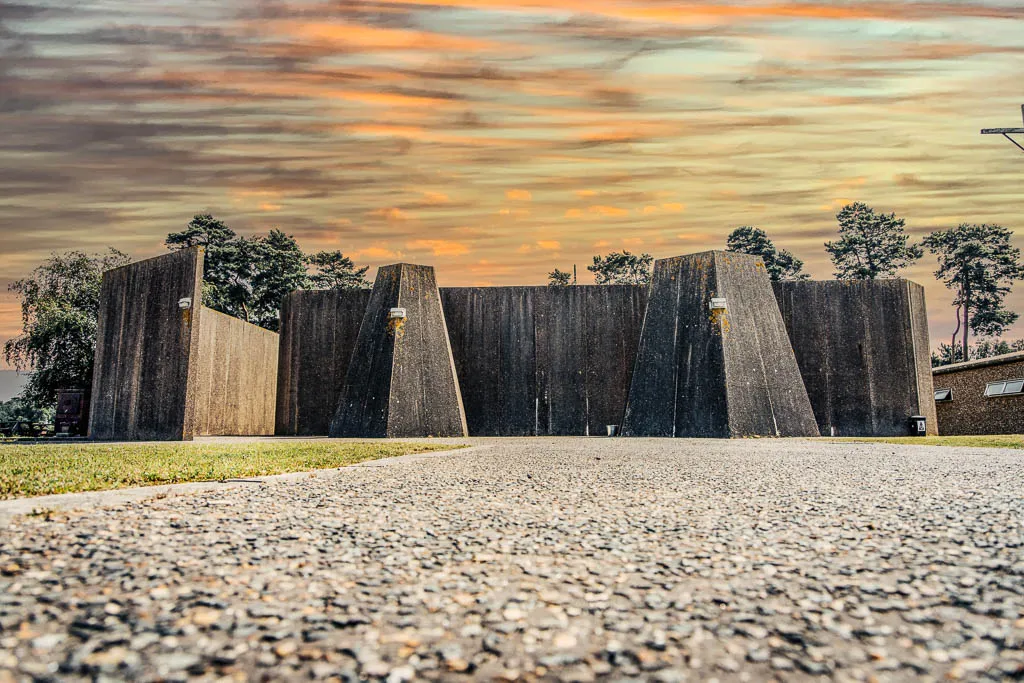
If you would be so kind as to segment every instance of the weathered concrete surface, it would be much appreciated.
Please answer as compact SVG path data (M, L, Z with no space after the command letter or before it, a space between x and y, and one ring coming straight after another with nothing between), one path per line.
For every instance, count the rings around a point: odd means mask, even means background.
M471 436L593 435L605 433L606 424L621 424L646 300L646 288L630 286L581 286L573 287L524 287L442 288L441 295Z
M282 308L277 396L276 431L277 435L327 435L344 383L353 349L370 296L370 290L326 290L322 291L295 291L285 297Z
M908 434L908 420L911 415L925 415L930 435L937 433L930 364L930 348L923 287L902 279L862 281L807 281L774 283L774 290L820 431L824 435L847 436L887 436Z
M270 435L274 433L274 419L276 403L279 334L203 306L199 310L199 353L190 361L197 365L197 374L195 435Z
M90 436L97 439L114 440L171 440L190 439L195 431L196 366L189 361L198 353L199 338L196 314L200 304L203 257L201 248L193 248L134 263L105 272L102 282L90 421ZM192 298L193 309L181 310L178 305L179 298Z
M538 681L979 681L1019 680L1024 674L1024 490L1021 486L1022 451L772 439L734 440L535 438L490 440L493 446L380 466L349 467L285 480L130 502L113 509L14 519L0 542L0 680L245 680Z
M466 419L433 268L428 266L397 264L380 268L362 321L330 431L331 436L354 437L466 436ZM407 309L407 318L403 320L388 319L389 310L394 307Z
M649 436L738 437L745 436L809 436L819 434L764 264L756 257L717 251L711 251L656 261L623 428L624 436ZM717 315L709 310L711 297L726 297L728 310Z
M952 401L934 403L938 418L938 430L941 435L1001 434L1024 434L1024 396L1016 395L985 397L987 383L1024 378L1024 351L995 357L935 368L932 373L935 390L949 388L952 392Z

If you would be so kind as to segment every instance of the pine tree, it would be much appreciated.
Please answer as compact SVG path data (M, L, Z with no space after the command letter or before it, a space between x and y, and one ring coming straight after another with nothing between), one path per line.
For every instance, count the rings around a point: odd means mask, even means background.
M955 293L953 304L956 308L957 326L953 333L953 346L958 333L962 334L961 346L963 358L968 357L970 332L980 336L999 336L1018 319L1017 313L1006 310L1004 301L1014 282L1024 278L1024 267L1020 260L1020 250L1011 244L1012 231L993 224L964 224L952 229L933 232L922 243L939 258L939 268L934 275Z
M824 247L829 253L836 268L835 275L838 279L870 279L895 277L899 270L922 257L923 251L919 245L910 244L905 228L905 221L894 214L876 214L872 208L860 201L843 207L836 217L839 224L840 239L834 242L827 242Z
M760 256L772 281L788 280L808 280L809 275L802 273L803 261L797 258L787 250L778 250L763 230L749 226L743 226L735 229L727 238L727 251Z

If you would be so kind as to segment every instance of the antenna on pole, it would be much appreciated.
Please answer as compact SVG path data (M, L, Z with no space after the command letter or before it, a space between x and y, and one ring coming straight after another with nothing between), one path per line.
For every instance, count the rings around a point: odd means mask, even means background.
M1024 136L1024 127L1021 128L1001 128L983 129L980 131L982 135L991 135L996 134L1001 135L1011 142L1015 146L1024 153L1024 145L1010 136L1016 134ZM1021 106L1022 120L1024 124L1024 105Z

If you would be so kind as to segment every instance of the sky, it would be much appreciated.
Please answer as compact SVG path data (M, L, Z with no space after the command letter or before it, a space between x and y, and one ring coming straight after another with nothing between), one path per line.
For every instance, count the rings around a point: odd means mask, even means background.
M1024 97L1024 8L1019 0L683 2L652 0L410 0L387 2L288 0L0 0L0 342L19 331L18 302L6 288L53 252L116 247L139 259L161 254L166 233L182 229L194 213L210 211L242 235L279 228L295 236L304 250L339 249L371 268L400 261L435 265L440 286L543 284L549 270L577 265L585 283L591 256L625 248L659 258L723 247L728 233L739 225L754 225L802 259L815 279L833 277L823 242L836 237L835 213L853 200L904 217L913 239L963 222L996 223L1017 231L1016 245L1024 247L1024 154L999 137L979 136L980 128L1020 126ZM952 332L951 294L933 278L933 255L902 273L926 287L933 346ZM1024 314L1024 286L1018 286L1008 304ZM1024 336L1021 322L1007 336Z

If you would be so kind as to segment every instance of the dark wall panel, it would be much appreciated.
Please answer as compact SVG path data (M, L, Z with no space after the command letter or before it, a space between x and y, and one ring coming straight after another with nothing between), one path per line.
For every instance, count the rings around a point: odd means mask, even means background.
M929 344L923 289L917 284L898 279L861 281L807 281L774 283L775 293L821 433L839 436L889 436L907 434L909 416L919 414L928 417L929 431L935 433L935 407L932 399Z
M579 435L604 433L606 424L621 424L646 300L646 288L631 286L581 286L573 287L520 287L448 288L440 290L471 436Z
M293 291L284 300L282 308L275 434L280 435L327 435L359 331L370 296L370 290Z
M200 249L193 248L134 263L105 273L102 280L90 423L90 437L108 440L170 440L191 439L195 428L195 365L190 362L197 352L199 339L194 317L200 303L203 256ZM192 298L193 308L181 310L177 302L183 298Z
M502 287L498 288L449 288L440 290L441 298L467 419L470 435L522 436L536 433L539 413L536 374L536 352L534 330L534 306L533 287Z

